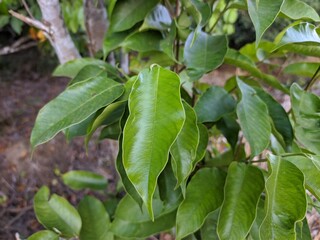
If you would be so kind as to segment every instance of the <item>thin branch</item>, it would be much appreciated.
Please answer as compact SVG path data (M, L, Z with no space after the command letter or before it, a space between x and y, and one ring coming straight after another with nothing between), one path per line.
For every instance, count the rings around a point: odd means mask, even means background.
M24 7L29 15L32 19L35 19L31 11L30 10L29 6L28 5L25 0L22 0L22 2L24 6Z
M23 15L12 10L9 10L9 13L14 17L20 20L29 25L39 29L45 32L50 35L51 35L50 28L46 25L40 21L36 20L37 19L32 19Z
M318 78L319 77L318 74L320 71L320 65L319 65L316 71L310 80L307 84L305 88L306 91L310 90L311 88Z

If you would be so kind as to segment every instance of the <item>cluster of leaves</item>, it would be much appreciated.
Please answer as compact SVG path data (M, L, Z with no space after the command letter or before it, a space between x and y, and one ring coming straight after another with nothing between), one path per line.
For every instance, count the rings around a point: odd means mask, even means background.
M78 136L85 136L85 145L89 142L94 132L100 127L100 139L119 139L119 152L115 163L125 194L114 211L109 211L114 202L108 200L104 204L94 197L88 196L81 201L76 209L64 199L54 194L50 199L48 187L41 188L35 197L34 206L38 220L48 229L35 234L28 239L54 239L76 237L83 239L142 239L159 232L174 229L176 239L311 239L306 219L307 206L315 206L320 198L320 142L319 119L320 97L304 90L296 83L289 87L284 85L272 74L264 72L257 67L262 65L272 67L272 57L285 58L292 53L320 57L320 31L311 21L319 22L319 16L313 8L299 0L223 1L225 6L218 18L214 10L215 1L182 0L178 1L136 0L110 1L108 7L110 26L104 44L105 57L111 52L121 48L131 54L130 64L131 76L124 76L115 68L103 61L95 59L81 59L59 66L53 74L72 78L67 89L40 110L31 137L31 143L33 147L48 141L62 130L68 139ZM247 9L256 30L256 42L247 45L238 51L229 47L227 37L213 28L218 27L229 9ZM83 188L104 189L107 184L103 178L93 173L78 171L63 174L64 183L75 189ZM199 82L203 75L214 70L223 64L229 64L244 70L242 76L238 75L227 79L223 88ZM318 76L320 64L307 62L278 67L278 71L312 77L306 88L310 89ZM280 32L273 43L262 40L265 32L277 17L287 17L297 21ZM290 95L292 109L289 113L262 87L267 86ZM215 149L208 140L219 137L228 140L223 151ZM268 162L268 167L264 168L256 162ZM250 147L245 149L244 137ZM306 190L310 192L314 198L308 196Z

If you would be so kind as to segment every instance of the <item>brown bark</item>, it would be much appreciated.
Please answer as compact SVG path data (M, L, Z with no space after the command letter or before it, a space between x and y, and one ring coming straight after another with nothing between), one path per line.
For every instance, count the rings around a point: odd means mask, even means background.
M80 55L72 40L70 35L64 23L61 13L60 5L58 0L37 0L41 10L43 20L49 28L49 39L56 53L61 64L80 57Z
M107 13L106 9L102 0L84 0L84 8L85 22L86 30L88 38L89 52L91 56L92 56L102 48L104 36L107 30L108 26Z

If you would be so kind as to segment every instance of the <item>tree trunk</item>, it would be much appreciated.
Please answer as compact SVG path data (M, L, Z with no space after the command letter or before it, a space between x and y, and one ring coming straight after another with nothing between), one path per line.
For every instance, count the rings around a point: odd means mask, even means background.
M69 61L80 57L80 55L72 40L70 35L65 25L64 26L64 21L62 17L60 6L58 0L37 0L41 10L43 20L50 30L49 35L49 39L58 57L60 63L62 64Z
M89 50L90 56L92 56L93 57L95 53L102 49L103 42L104 36L107 30L108 26L107 12L103 2L102 0L84 0L84 6L85 24L88 38L89 42Z

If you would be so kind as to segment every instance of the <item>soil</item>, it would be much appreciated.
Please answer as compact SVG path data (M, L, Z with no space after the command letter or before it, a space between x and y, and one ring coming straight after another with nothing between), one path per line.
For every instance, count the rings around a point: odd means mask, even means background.
M113 168L113 161L115 157L115 144L111 142L98 143L92 140L89 146L89 151L86 155L82 138L74 139L68 144L62 134L58 135L48 143L40 146L32 153L29 141L30 134L38 112L41 107L60 93L67 85L69 79L63 78L51 77L51 72L57 63L54 57L43 56L34 48L20 53L0 57L0 240L17 239L23 239L42 228L34 214L32 204L34 194L43 185L48 185L51 191L68 199L75 207L80 199L86 192L76 192L71 190L62 183L59 174L72 170L81 169L90 170L103 175L109 180L110 186L107 193L113 194L115 186L115 174ZM320 240L319 229L319 214L315 210L308 215L309 224L314 238ZM226 68L221 71L219 76L213 77L216 79L221 77L227 80L230 69Z

